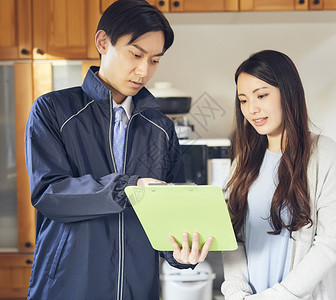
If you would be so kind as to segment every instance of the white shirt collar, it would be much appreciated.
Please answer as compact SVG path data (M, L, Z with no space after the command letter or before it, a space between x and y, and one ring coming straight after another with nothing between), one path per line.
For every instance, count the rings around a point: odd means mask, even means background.
M134 109L133 101L132 100L132 96L127 96L125 100L120 104L117 104L113 99L113 108L118 107L123 107L124 110L126 114L127 120L127 122L130 118Z

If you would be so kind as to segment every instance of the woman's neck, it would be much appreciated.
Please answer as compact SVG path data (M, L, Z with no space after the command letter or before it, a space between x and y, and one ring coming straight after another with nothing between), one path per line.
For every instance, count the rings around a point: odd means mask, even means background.
M268 141L268 150L270 150L272 152L283 152L284 147L282 146L281 145L282 135L272 136L268 135L267 137Z

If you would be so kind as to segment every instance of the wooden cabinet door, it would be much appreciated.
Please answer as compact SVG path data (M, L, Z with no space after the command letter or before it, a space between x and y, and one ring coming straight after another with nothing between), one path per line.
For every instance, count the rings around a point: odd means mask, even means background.
M158 7L162 12L169 12L170 6L170 2L173 0L147 0L147 2L154 6Z
M96 22L97 15L99 14L99 0L33 0L33 30L34 40L33 59L84 59L89 58L88 51L89 44L94 44L90 32L94 31L97 25ZM94 23L90 22L92 14L94 17Z
M118 0L100 0L101 4L100 2L100 10L101 14L106 10L108 6L109 6L113 3L117 1Z
M160 10L164 12L168 12L169 10L169 4L170 0L147 0L148 3L159 8ZM101 13L105 11L108 6L117 1L118 0L100 0L101 2L101 6L100 4L101 9Z
M312 10L336 10L336 1L334 0L309 0L309 9Z
M0 0L0 29L1 27L0 36L0 59L20 59L18 58L29 59L33 56L31 54L32 44L32 29L31 6L31 0Z
M336 10L336 1L334 0L321 0L321 1L323 4L323 9L326 10ZM316 1L318 0L314 0Z
M238 11L238 0L170 0L170 11L173 12L214 12L219 11L217 12L224 11Z
M240 0L240 11L280 11L303 10L307 10L308 8L308 1L311 1L309 0Z
M0 299L25 299L27 295L35 244L35 210L30 203L30 194L28 176L25 166L24 143L24 138L25 126L31 106L33 102L33 71L31 62L16 62L14 65L14 86L15 96L12 98L15 103L15 129L16 151L17 196L18 241L18 245L16 250L10 253L7 250L0 252Z
M35 210L30 201L30 191L29 180L25 162L24 143L25 127L33 100L33 64L30 62L14 63L14 76L15 98L15 129L16 151L16 162L17 184L17 206L18 228L18 251L23 252L34 251L35 243L35 221L36 217ZM41 78L40 81L45 79Z
M26 299L27 295L29 282L31 271L31 266L33 259L33 254L4 253L0 253L0 299Z

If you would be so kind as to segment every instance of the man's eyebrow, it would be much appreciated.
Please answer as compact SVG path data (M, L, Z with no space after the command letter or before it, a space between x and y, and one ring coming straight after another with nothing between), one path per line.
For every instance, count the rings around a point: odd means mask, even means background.
M146 54L148 53L147 51L138 45L134 44L131 45L136 48L142 52ZM164 52L161 52L161 53L153 55L153 57L159 56L163 56L164 54Z

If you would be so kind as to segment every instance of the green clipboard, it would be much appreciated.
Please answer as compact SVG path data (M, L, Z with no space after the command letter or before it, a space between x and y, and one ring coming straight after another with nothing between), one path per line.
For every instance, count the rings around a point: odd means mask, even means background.
M219 187L210 185L176 185L168 184L166 185L153 185L144 187L132 186L126 187L125 192L133 207L146 233L153 248L160 251L169 251L173 250L171 243L167 236L172 235L181 246L182 234L185 232L189 233L189 242L191 246L192 233L199 232L200 249L204 244L206 240L209 236L215 237L210 251L220 251L233 250L237 249L237 244L230 218L222 190Z

